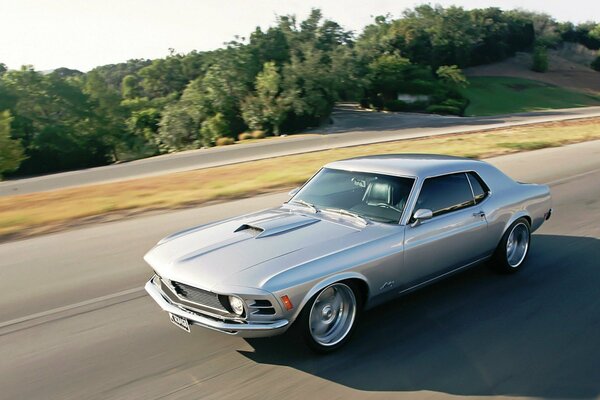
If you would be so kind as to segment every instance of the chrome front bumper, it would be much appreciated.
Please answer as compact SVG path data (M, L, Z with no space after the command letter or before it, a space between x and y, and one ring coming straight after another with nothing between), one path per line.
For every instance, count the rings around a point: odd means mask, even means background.
M289 320L278 320L266 323L251 322L237 323L231 323L210 318L188 311L177 306L168 299L156 285L155 286L150 279L145 285L145 289L148 293L164 311L187 319L190 324L200 326L231 335L250 338L272 336L282 333L288 328Z

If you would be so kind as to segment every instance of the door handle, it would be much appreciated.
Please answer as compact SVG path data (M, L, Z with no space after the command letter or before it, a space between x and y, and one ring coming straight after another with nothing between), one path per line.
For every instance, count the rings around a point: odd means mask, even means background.
M473 214L474 217L478 217L482 218L485 217L485 212L481 211L474 213Z

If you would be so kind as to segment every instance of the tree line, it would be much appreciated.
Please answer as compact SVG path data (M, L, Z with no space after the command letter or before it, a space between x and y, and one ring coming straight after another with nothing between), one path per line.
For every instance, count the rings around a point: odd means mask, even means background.
M61 67L46 75L27 65L18 70L8 70L0 63L0 174L7 172L19 176L77 169L164 153L231 142L244 132L253 132L255 137L295 132L326 122L337 100L357 100L363 106L378 109L418 111L461 115L468 103L459 89L468 83L461 72L462 68L503 60L518 51L558 47L564 41L580 43L591 49L600 49L600 25L591 22L577 25L557 22L548 15L517 10L504 11L496 8L466 10L462 8L423 5L405 11L399 18L379 16L359 34L346 30L334 21L324 18L317 8L302 22L291 16L279 16L272 28L257 28L246 38L237 37L218 50L180 54L173 50L164 58L152 60L130 60L124 63L101 66L86 73ZM397 99L399 93L420 96L418 101L408 102Z

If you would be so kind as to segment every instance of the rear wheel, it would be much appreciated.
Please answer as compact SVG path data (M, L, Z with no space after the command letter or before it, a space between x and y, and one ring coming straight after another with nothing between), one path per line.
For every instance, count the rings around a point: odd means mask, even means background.
M498 271L508 273L513 273L519 270L522 266L528 254L530 245L530 239L531 235L529 222L524 218L521 218L516 221L508 228L499 244L494 256L494 265Z
M338 282L323 289L308 302L302 311L297 322L304 338L309 347L318 353L326 353L336 350L347 342L355 328L361 302L360 292L350 284Z

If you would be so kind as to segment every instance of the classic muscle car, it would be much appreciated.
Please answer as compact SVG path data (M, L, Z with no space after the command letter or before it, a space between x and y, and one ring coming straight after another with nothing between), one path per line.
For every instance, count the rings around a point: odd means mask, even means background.
M487 162L441 155L380 155L337 161L324 166L300 188L290 192L291 199L279 207L189 229L164 238L144 256L155 273L144 288L177 326L189 332L191 326L199 326L242 337L259 337L280 334L291 328L302 334L311 348L319 352L333 351L348 341L362 311L486 260L491 260L499 271L510 273L521 269L528 253L531 235L552 213L549 186L516 182Z

